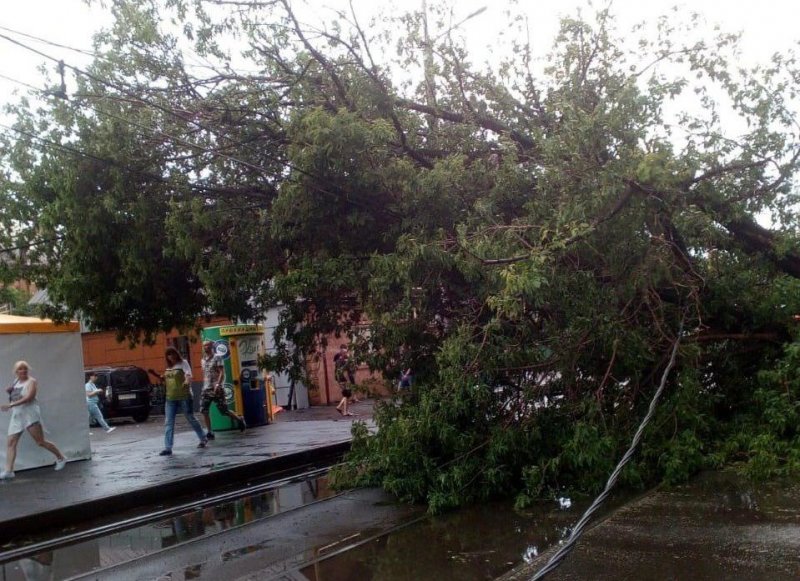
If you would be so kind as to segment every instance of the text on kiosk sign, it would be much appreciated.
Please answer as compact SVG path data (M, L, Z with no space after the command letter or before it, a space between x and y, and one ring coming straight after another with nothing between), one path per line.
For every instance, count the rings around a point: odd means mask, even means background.
M224 337L228 336L261 333L263 330L260 325L248 324L250 325L233 325L220 327L219 332L220 336Z

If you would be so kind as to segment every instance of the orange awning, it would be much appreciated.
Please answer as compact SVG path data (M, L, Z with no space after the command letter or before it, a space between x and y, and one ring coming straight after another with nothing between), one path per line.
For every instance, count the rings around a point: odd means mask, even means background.
M71 321L63 324L59 324L47 319L41 319L34 317L29 317L0 314L0 334L52 333L56 333L75 332L80 330L80 324L76 321Z

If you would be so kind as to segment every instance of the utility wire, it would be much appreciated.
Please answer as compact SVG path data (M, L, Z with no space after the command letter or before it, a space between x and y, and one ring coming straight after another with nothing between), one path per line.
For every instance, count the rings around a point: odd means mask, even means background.
M187 188L180 184L169 181L162 176L129 167L122 163L112 159L100 157L96 155L43 138L21 129L0 124L0 129L15 132L35 140L48 147L62 150L66 152L107 164L141 176L161 182L173 189L187 191L191 193L204 193L209 194L218 193L223 189L210 186L204 186L197 184L189 184ZM85 103L87 108L99 114L119 121L153 134L157 134L176 141L182 141L188 147L204 153L226 157L235 162L240 161L236 158L220 153L218 149L213 149L177 138L158 130L109 113ZM369 203L354 199L349 197L342 199L341 195L320 186L315 182L310 182L311 188L318 192L349 205L369 210L373 210ZM264 153L265 158L275 161L279 166L292 170L316 180L320 178L284 160ZM48 96L49 92L14 79L8 79L12 80ZM383 207L384 211L392 215L399 215L396 211ZM231 148L242 144L233 143ZM268 173L266 177L275 177Z
M683 329L683 322L681 322L676 339L673 344L670 359L663 373L660 384L651 401L647 412L636 432L629 447L610 476L604 489L576 524L566 542L550 559L545 566L538 570L531 581L538 581L555 570L572 550L584 531L591 518L609 496L612 489L616 483L622 470L632 458L641 440L643 433L653 416L659 399L665 388L669 373L675 363Z
M35 140L47 146L54 148L83 157L104 163L127 170L128 168L112 159L100 157L90 153L38 136L25 130L0 123L0 129L13 132ZM155 174L149 174L136 171L141 175L153 178L154 177L163 180L160 176L155 176Z
M220 192L220 188L216 188L192 183L184 184L173 182L158 174L130 167L116 160L99 156L76 148L41 137L25 130L0 123L0 130L16 133L34 140L47 147L59 150L81 157L102 163L109 166L118 168L130 173L156 182L166 186L170 189L177 191L181 191L191 194L209 195ZM264 209L263 205L253 207ZM231 192L238 194L242 192Z
M188 185L172 182L160 175L133 168L113 159L101 157L36 135L16 127L11 127L0 123L0 128L8 132L14 132L39 142L42 145L106 164L163 184L174 190L191 193L210 194L221 194L222 188L189 183ZM161 131L106 112L90 105L86 104L89 109L97 113L149 132L153 134L161 135L170 139L182 142L188 147L213 155L218 154L218 150L209 148L173 137ZM11 78L6 76L7 79L25 86L43 94L48 95L48 91ZM351 199L345 199L344 203L365 208L370 208L366 203L361 203ZM291 164L272 158L287 169L294 169ZM315 186L315 189L321 193L337 196L332 192ZM251 209L266 209L263 205L250 206ZM226 212L231 210L225 209L208 210L214 212ZM235 194L244 195L244 192L229 192Z
M125 95L134 102L156 109L164 113L212 134L218 134L215 130L170 108L143 98L122 85L106 80L73 65L65 63L65 67L102 85L118 91ZM241 142L237 142L222 133L220 137L228 141L234 141L234 146L243 147L255 154L271 160L288 169L309 177L314 180L310 185L318 192L330 196L336 200L349 205L373 211L377 209L368 203L348 197L344 197L319 185L320 177L285 160L269 154L262 150L255 150ZM270 177L274 174L259 166L225 154L211 151L235 163L241 164ZM1 38L20 46L54 62L59 63L63 61L0 33ZM394 210L383 206L379 209L393 216L401 216ZM45 94L50 94L40 89L35 89ZM204 146L192 146L203 150ZM122 120L130 124L130 120Z
M4 79L10 82L15 83L35 91L46 95L50 92L46 90L35 86L15 78L7 76L3 74L0 74L0 78Z
M13 252L19 250L24 250L46 243L61 240L64 236L58 236L51 238L45 238L34 240L28 243L12 247L0 248L0 253L6 253Z
M0 30L1 30L39 42L52 46L65 49L88 56L95 58L105 58L96 53L82 49L80 49L54 42L40 37L16 30L0 25Z
M112 59L104 55L84 49L77 48L67 45L62 44L24 32L0 25L0 29L9 33L42 43L47 45L72 51L76 53L91 57L95 59L111 62ZM208 64L190 63L184 63L189 67L193 68L213 70L214 72L218 72L217 68L209 62ZM230 69L236 72L236 70Z
M192 142L182 138L171 135L151 126L139 123L108 112L90 104L85 101L82 105L96 113L105 117L116 120L149 133L155 136L161 136L190 149L223 157L238 163L244 164L253 169L263 172L263 168L258 167L238 159L226 155L220 152L221 148L212 148ZM56 96L52 92L17 79L1 74L0 78L2 78L30 89L45 96ZM92 95L99 97L112 98L111 96L105 95ZM234 143L230 147L241 145L240 143ZM273 161L278 161L277 158L272 157ZM14 128L6 128L16 131L19 131ZM86 97L86 95L77 95L81 97ZM31 136L21 131L19 132Z
M371 210L373 209L369 204L349 197L344 197L317 184L321 178L287 161L268 154L264 151L256 151L241 142L237 142L224 134L220 134L212 128L208 127L194 119L178 113L173 109L144 98L119 83L107 80L73 65L64 63L65 67L102 85L119 91L133 100L144 105L154 108L211 134L218 134L223 140L234 141L235 145L243 147L257 155L265 157L291 170L313 179L312 187L320 193L326 194L346 204ZM1 38L56 63L63 63L63 61L23 43L4 34L0 34ZM260 173L272 176L272 173L261 167L228 155L219 153L217 154L236 163L242 164ZM381 209L392 216L400 216L400 213L385 206Z

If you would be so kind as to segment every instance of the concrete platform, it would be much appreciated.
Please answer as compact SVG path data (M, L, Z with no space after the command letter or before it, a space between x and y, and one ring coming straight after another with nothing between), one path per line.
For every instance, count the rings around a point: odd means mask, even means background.
M127 421L111 422L117 429L109 435L99 428L92 430L92 460L71 462L60 473L47 468L18 472L14 480L0 482L0 546L30 533L35 534L146 505L169 502L177 497L248 479L262 478L310 463L324 461L339 456L350 447L352 420L371 420L373 400L365 400L351 407L357 416L343 418L332 406L279 413L274 424L250 428L242 435L238 431L217 433L217 438L204 449L197 449L197 437L181 415L177 419L173 455L165 457L157 455L163 448L163 417L155 417L140 425ZM57 443L59 435L51 434L52 439Z

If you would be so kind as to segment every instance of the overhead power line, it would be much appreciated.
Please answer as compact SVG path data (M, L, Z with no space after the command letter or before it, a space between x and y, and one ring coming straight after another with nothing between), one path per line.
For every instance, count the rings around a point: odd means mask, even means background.
M164 185L173 190L180 191L194 195L196 194L205 195L218 194L222 188L217 188L190 183L183 184L169 180L158 174L131 167L114 159L99 156L86 151L47 139L25 130L0 123L0 130L16 133L34 140L45 147L58 150L104 164L108 166L117 168L130 173ZM241 194L243 192L231 192Z
M550 558L547 563L536 572L530 581L539 581L555 570L573 549L593 516L600 508L610 495L622 471L634 455L643 436L645 429L653 417L661 395L665 389L670 372L676 362L678 351L683 334L683 320L681 320L676 337L671 347L669 360L663 372L660 383L651 400L646 414L635 433L627 450L617 464L608 479L605 488L597 497L574 526L568 539Z
M44 238L32 241L28 243L16 246L10 247L0 248L0 254L12 252L20 250L26 250L45 243L51 242L55 242L62 239L63 235L50 238Z
M327 189L319 185L320 177L291 163L284 159L269 155L265 150L254 150L246 144L232 139L228 136L200 122L161 104L145 98L119 83L102 78L95 74L72 65L6 35L0 33L0 38L5 40L61 65L102 85L120 92L134 101L155 109L212 134L217 135L222 139L233 142L233 146L242 147L260 157L264 157L273 161L285 168L306 176L313 179L313 183L309 184L314 190L351 206L375 210L368 202L363 202ZM263 174L269 177L273 177L273 173L252 163L216 151L214 154ZM384 206L380 210L394 216L401 216L398 212ZM196 148L202 149L203 145Z
M4 79L10 82L15 83L30 89L44 94L48 94L48 91L39 87L35 86L23 81L7 76L3 74L0 74L0 78Z
M3 26L0 25L0 30L23 37L55 47L61 48L95 58L104 58L96 53L62 44L46 39L30 34Z

